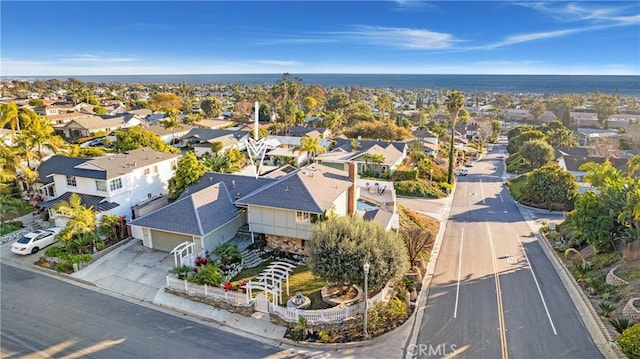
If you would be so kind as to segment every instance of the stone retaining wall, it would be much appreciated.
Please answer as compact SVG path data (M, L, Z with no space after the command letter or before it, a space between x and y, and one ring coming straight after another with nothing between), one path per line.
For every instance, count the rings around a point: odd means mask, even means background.
M165 292L174 295L179 296L186 299L200 302L206 304L210 305L217 308L249 317L254 313L254 301L251 301L244 305L234 305L229 303L225 301L218 301L211 298L204 297L186 293L187 292L178 291L165 287Z
M331 323L313 324L308 322L307 327L315 332L322 330L329 332L332 331L340 331L362 326L362 321L355 318L349 318L337 323ZM270 312L269 316L272 323L282 326L292 328L298 324L287 321L276 314Z
M622 311L622 315L626 318L633 321L638 322L640 322L640 310L639 310L633 305L634 301L639 301L640 303L640 298L631 298L627 303L623 309Z
M606 283L610 285L619 286L628 284L628 282L619 277L615 275L615 271L620 267L618 266L614 266L616 267L611 268L607 274L606 277Z

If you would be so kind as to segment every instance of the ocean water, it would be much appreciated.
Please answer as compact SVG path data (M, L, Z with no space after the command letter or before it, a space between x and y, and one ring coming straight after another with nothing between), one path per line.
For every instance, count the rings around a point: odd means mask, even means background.
M411 89L429 89L434 90L447 89L463 91L468 93L478 91L522 93L546 93L561 94L602 92L600 93L640 96L640 76L538 75L439 75L417 74L291 74L292 77L300 78L308 85L315 84L331 88L354 87ZM282 74L194 74L190 75L124 75L72 76L84 82L109 83L113 82L126 83L164 83L219 84L272 84L282 78ZM54 78L64 81L70 76L27 77L30 80L40 79L45 80Z

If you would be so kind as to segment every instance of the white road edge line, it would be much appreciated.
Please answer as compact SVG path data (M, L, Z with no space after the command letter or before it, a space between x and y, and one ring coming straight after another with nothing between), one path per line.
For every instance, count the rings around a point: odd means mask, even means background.
M502 186L501 186L496 183L496 187L497 186L499 191L498 194L500 198L502 203L504 203L504 200L500 192L502 190Z
M462 228L459 256L458 275L456 291L456 296L454 312L454 318L457 318L458 303L460 286L461 274L462 253L464 234L464 228Z
M557 335L557 332L555 326L551 317L545 300L541 291L541 289L538 282L534 272L533 271L532 266L527 255L524 247L522 242L520 238L520 236L516 235L521 247L526 260L532 275L537 288L538 292L543 304L547 316L554 333L554 335Z

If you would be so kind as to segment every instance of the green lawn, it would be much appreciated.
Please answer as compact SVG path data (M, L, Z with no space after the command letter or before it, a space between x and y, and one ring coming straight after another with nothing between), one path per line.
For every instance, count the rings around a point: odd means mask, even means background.
M528 176L525 175L509 180L508 185L509 189L512 196L516 201L520 201L522 197L522 193L521 191L522 187L526 184Z
M299 291L304 295L309 297L312 303L310 309L324 309L332 306L322 301L321 292L322 287L326 284L326 281L313 275L307 266L297 266L291 273L289 279L290 296L283 295L283 302L285 302ZM253 268L248 268L243 270L239 274L232 278L232 282L236 282L242 279L250 280L253 279L265 269L272 261L266 260L259 265ZM283 282L283 290L286 290L286 284Z

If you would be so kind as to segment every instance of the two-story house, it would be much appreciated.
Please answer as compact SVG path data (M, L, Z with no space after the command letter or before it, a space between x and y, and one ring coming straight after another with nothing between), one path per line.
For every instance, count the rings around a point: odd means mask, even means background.
M196 251L211 250L220 244L229 241L238 229L247 224L251 233L265 235L268 246L291 253L306 254L306 242L310 237L315 223L331 216L355 215L376 222L387 229L398 229L395 192L391 182L363 180L357 178L357 164L347 163L348 170L313 164L297 170L287 171L275 178L265 176L257 178L232 174L207 173L195 184L189 187L177 201L137 219L129 223L134 238L142 239L144 246L168 252L185 241L195 243Z
M103 214L115 214L132 218L132 207L157 196L166 194L168 190L168 181L174 174L179 154L157 152L149 148L141 148L124 153L104 156L92 159L53 157L53 162L49 164L45 161L40 167L42 185L39 189L47 201L41 202L40 207L48 209L50 218L54 220L57 226L65 226L66 218L54 210L55 205L61 201L68 201L73 193L79 194L84 206L93 206L99 220Z

